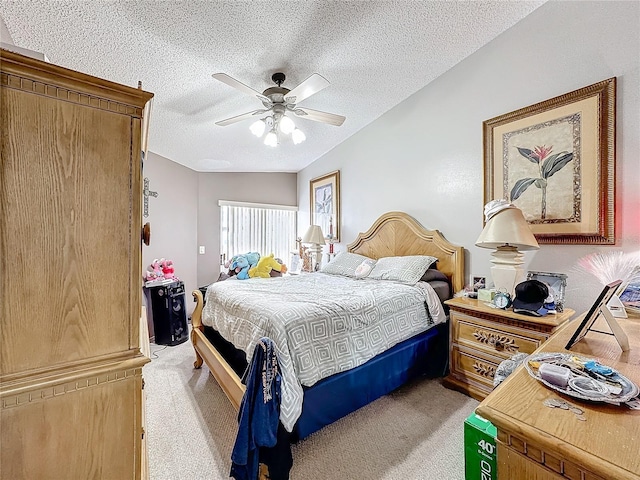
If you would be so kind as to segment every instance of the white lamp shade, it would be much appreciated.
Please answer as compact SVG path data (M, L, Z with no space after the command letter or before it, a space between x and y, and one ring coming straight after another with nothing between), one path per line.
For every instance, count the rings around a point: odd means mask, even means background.
M279 122L279 127L281 132L285 134L289 134L294 131L295 127L295 125L292 119L288 117L283 115Z
M475 244L480 247L487 248L496 248L507 245L513 246L522 251L539 249L539 246L524 217L520 209L513 207L501 210L489 219Z
M524 279L523 260L523 255L519 250L534 250L540 248L520 209L514 206L498 210L486 223L484 228L476 242L476 246L495 249L493 253L491 272L495 289L506 292L513 296L515 292L515 286Z
M295 145L303 142L306 138L305 134L299 129L296 128L292 133L292 139Z
M320 226L316 225L311 225L306 232L302 238L302 243L318 245L324 245L325 239L322 231Z

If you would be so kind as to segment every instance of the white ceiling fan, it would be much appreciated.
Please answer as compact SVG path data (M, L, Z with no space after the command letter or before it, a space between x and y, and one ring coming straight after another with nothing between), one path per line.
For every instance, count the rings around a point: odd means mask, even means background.
M257 126L255 132L252 124L252 132L258 136L262 135L265 127L270 127L270 133L274 133L278 126L283 133L292 133L295 126L291 120L286 114L290 113L300 118L337 126L341 126L347 117L339 115L297 106L300 102L330 85L326 79L315 72L291 91L281 85L286 78L284 73L278 72L273 74L271 78L277 86L267 88L262 93L253 89L224 73L213 73L213 78L249 95L254 96L262 102L264 108L252 111L220 121L214 122L220 126L227 126L248 119L268 115L262 121L264 126ZM294 143L299 143L294 132ZM304 141L304 135L299 130L298 139L301 134ZM269 141L265 137L265 143L269 145ZM277 137L275 139L277 145Z

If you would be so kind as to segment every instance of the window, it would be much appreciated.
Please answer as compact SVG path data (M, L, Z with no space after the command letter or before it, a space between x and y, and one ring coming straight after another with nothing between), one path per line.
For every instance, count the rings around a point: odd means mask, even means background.
M220 241L221 265L234 255L254 251L263 256L273 254L287 265L292 250L296 248L295 242L296 236L297 207L223 201L219 201L220 211Z

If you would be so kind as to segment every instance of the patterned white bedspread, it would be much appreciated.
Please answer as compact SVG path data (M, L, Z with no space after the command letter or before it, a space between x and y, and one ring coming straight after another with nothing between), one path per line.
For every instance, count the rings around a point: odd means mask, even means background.
M437 293L426 283L420 281L416 287L388 281L365 279L357 280L346 277L319 273L265 279L231 280L214 283L208 288L203 313L203 323L216 329L227 340L246 352L248 359L252 357L254 347L261 337L266 336L275 342L282 375L282 397L280 418L285 428L291 432L302 410L303 393L302 385L311 386L323 378L356 367L393 346L445 320L445 315Z

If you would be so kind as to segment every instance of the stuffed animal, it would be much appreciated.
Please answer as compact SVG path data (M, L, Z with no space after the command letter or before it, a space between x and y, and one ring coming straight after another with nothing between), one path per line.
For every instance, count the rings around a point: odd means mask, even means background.
M280 277L289 270L288 269L288 268L280 258L276 257L275 259L280 265L281 263L281 270L279 271L275 270L277 269L272 269L270 273L271 278L272 277Z
M232 264L232 268L236 273L237 278L241 280L249 278L248 272L251 267L250 266L247 257L244 255L239 255L236 259Z
M261 255L257 252L249 252L245 254L248 260L250 267L253 267L257 265L260 259Z
M174 272L173 262L171 260L167 260L163 258L163 259L160 260L160 264L165 279L172 279L176 278Z
M145 274L145 280L148 281L158 280L164 278L164 274L163 273L161 264L159 259L154 259L148 268Z
M260 254L256 252L247 252L249 253L236 255L225 265L229 268L229 275L236 275L238 279L248 279L249 277L248 273L249 269L256 266L260 258Z
M269 278L272 269L280 272L285 273L287 269L286 266L280 263L274 258L274 254L273 253L268 256L261 257L256 266L252 268L250 268L248 273L250 278L260 277L261 278Z

